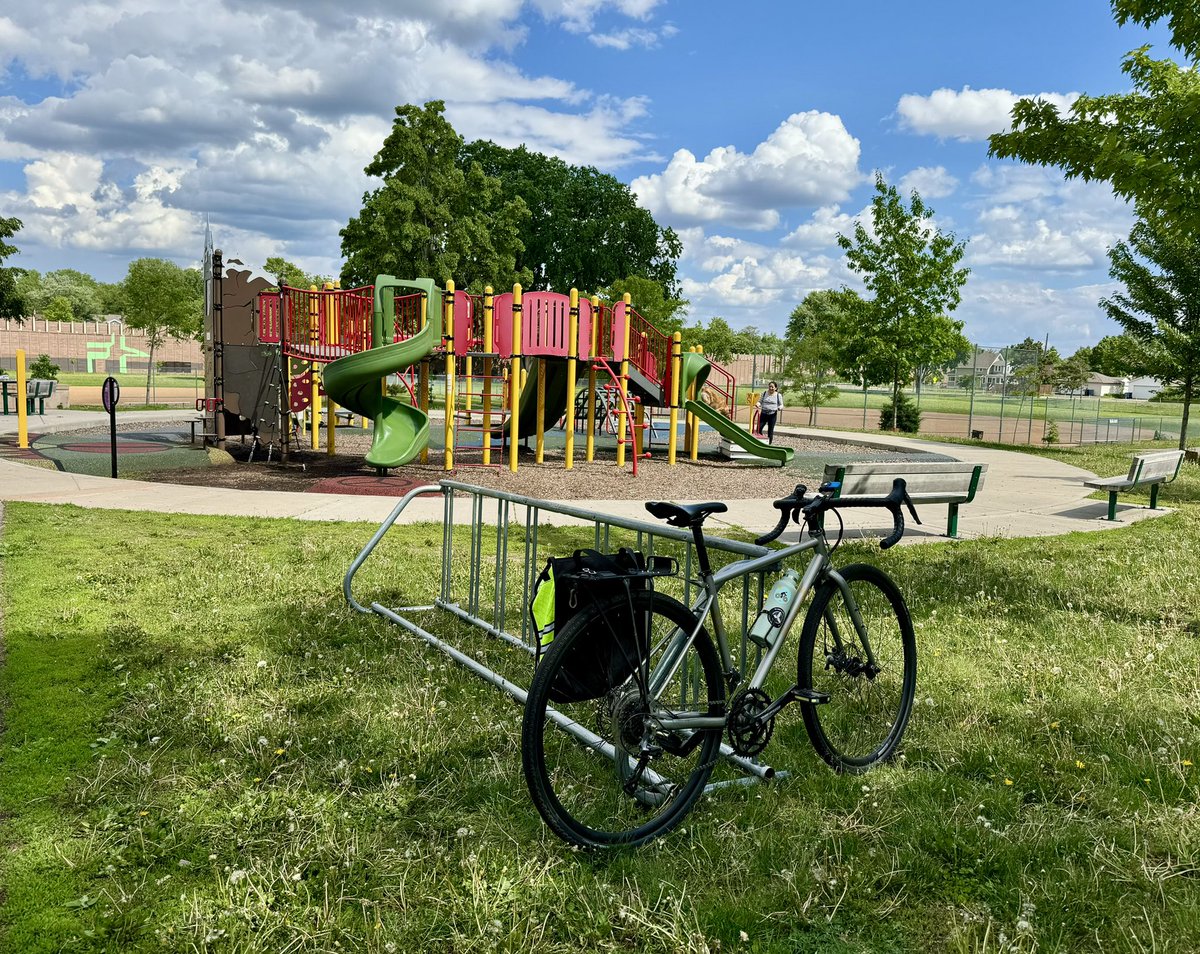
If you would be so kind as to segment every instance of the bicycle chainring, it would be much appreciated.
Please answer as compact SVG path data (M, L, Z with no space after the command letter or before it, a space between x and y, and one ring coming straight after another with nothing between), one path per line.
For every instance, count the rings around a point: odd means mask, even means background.
M773 715L765 720L760 717L772 701L768 694L761 689L747 688L735 694L730 705L726 726L730 744L737 754L745 756L757 755L766 747L773 733L775 719Z

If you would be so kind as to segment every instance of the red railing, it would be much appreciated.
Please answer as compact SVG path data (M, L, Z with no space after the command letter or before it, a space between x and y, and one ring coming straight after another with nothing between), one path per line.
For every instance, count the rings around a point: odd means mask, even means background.
M710 370L706 381L702 389L705 393L699 396L704 402L732 420L736 419L737 406L736 401L736 380L730 372L710 359Z
M404 341L416 336L423 327L422 316L423 302L425 297L422 293L418 292L402 296L397 295L394 300L393 342Z
M280 337L285 354L311 361L324 362L366 350L371 347L372 291L370 287L347 290L306 290L283 286L278 296L280 305Z
M660 331L647 320L632 308L627 308L627 313L630 329L630 347L629 360L643 375L666 390L669 386L671 345L672 339Z

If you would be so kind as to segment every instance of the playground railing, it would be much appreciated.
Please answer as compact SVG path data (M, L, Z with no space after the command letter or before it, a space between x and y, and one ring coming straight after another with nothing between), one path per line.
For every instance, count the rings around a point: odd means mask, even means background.
M716 400L709 402L713 406L723 408L722 412L726 414L732 420L736 420L737 405L736 400L736 381L733 375L726 369L710 360L710 370L703 389L710 391L715 396Z
M537 636L530 622L528 608L535 582L547 558L587 547L611 553L621 546L633 547L648 555L675 556L681 569L680 576L656 579L656 587L690 604L699 591L697 560L690 531L446 480L414 489L403 497L352 562L344 577L343 592L349 605L360 612L375 614L414 634L523 704L527 689L469 654L472 637L462 622L518 651L531 678ZM394 606L355 597L355 576L408 507L420 496L442 497L441 565L438 591L430 603ZM729 586L730 594L721 596L721 614L731 638L741 633L740 645L731 646L741 672L753 671L761 649L745 636L763 601L764 574L745 576L741 587ZM704 539L714 566L767 553L766 547L707 535ZM784 775L759 761L737 756L723 744L724 757L747 774L741 781ZM586 728L552 714L561 727L589 745L597 739ZM392 581L405 574L387 574Z
M422 303L425 297L420 293L405 295L397 295L394 300L393 342L399 342L404 341L416 336L422 327Z
M281 338L285 354L313 361L329 361L345 355L366 350L371 346L372 296L369 289L351 289L307 290L282 285L279 295Z
M632 365L655 383L665 388L669 381L671 347L672 339L660 331L651 323L632 308L628 308L627 312L630 328L630 352L629 359Z
M258 322L257 338L261 343L276 344L281 342L281 319L280 296L278 292L261 292L257 298Z

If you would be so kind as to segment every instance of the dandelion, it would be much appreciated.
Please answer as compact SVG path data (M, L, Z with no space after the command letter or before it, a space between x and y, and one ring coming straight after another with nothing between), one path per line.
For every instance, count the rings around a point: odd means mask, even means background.
M237 884L246 878L247 872L241 869L237 869L230 874L229 881L231 885Z
M283 748L278 748L276 749L275 750L275 755L280 755L285 754L285 749Z
M1183 759L1180 764L1185 767L1189 767L1193 766L1192 760L1187 759Z
M268 664L266 660L259 660L257 663L257 668L261 669L266 668Z
M1054 721L1050 723L1050 728L1055 729L1059 727L1060 723L1058 721Z
M749 936L747 932L743 930L739 930L739 940L744 943L749 941Z
M1008 777L1004 778L1004 785L1007 786L1011 786L1014 784L1012 779Z
M1081 769L1085 768L1085 762L1077 759L1075 765L1077 769Z

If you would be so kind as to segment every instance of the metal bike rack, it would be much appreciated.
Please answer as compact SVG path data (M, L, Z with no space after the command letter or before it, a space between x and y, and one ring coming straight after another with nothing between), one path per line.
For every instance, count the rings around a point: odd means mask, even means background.
M439 610L533 656L536 652L536 638L527 609L538 574L547 557L563 555L580 546L607 552L611 546L634 546L648 557L666 548L677 554L682 549L680 578L659 578L655 583L690 606L696 593L694 541L689 531L447 480L410 490L396 505L351 564L343 579L343 593L350 606L362 613L374 613L409 631L524 705L527 691L405 615ZM361 603L352 592L354 577L413 499L436 495L443 499L440 591L431 604L388 607L378 602ZM734 658L741 673L752 671L762 650L745 636L764 596L764 573L743 577L737 607L723 600L723 612L729 634L742 633ZM739 779L709 784L710 788L786 776L763 762L737 755L723 742L721 753L747 775ZM734 558L757 557L769 552L765 547L707 535L704 541L714 564L726 553ZM548 709L551 720L585 744L615 755L606 741L557 711ZM555 542L555 554L538 547L543 529L552 525L558 535L569 535L570 543ZM455 539L456 522L465 529L466 543Z

